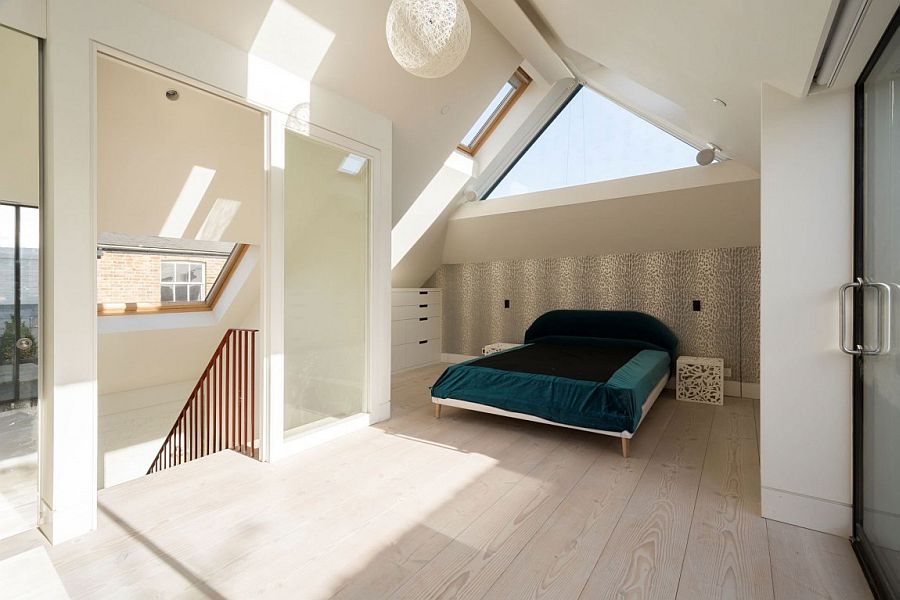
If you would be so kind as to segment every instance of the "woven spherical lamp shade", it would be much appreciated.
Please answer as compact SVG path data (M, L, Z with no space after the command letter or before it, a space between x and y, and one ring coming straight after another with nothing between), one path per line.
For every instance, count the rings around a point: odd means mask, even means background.
M407 71L414 75L425 78L436 78L445 76L457 68L467 53L471 37L471 25L469 15L463 0L393 0L388 11L386 31L389 48L396 61Z

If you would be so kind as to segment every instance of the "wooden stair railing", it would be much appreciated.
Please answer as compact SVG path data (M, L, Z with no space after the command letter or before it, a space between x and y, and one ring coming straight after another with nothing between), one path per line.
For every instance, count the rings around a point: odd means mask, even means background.
M244 329L229 329L223 337L164 441L147 473L152 473L224 450L232 449L252 457L256 456L255 434L256 334L258 330Z

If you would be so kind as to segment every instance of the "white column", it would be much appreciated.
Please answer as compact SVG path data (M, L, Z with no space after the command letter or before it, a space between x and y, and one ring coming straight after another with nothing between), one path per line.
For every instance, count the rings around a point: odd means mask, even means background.
M48 0L48 39L44 52L45 86L45 159L42 266L43 306L42 322L41 463L41 530L55 544L87 532L96 527L96 435L97 419L95 274L96 250L92 171L92 64L89 38L79 4L68 0Z
M838 287L852 277L853 141L853 92L848 90L797 98L765 85L762 92L761 171L761 444L762 510L765 517L843 536L851 532L851 359L839 350Z

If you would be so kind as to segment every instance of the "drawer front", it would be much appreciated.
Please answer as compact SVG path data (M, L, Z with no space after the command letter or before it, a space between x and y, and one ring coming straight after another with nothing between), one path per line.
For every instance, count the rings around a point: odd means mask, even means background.
M396 306L392 307L392 321L412 319L418 319L422 317L437 317L441 316L441 307L440 303L427 302L423 302L419 304L408 306Z
M424 290L420 291L394 291L392 294L392 306L414 306L419 304L432 303L436 303L440 304L442 295L441 291L427 291Z
M392 344L405 344L424 340L441 338L441 317L421 317L417 319L410 319L392 322L392 331L396 331L396 335L392 338Z
M421 341L403 345L406 347L407 367L419 366L439 362L441 349L440 346L440 340L421 340Z

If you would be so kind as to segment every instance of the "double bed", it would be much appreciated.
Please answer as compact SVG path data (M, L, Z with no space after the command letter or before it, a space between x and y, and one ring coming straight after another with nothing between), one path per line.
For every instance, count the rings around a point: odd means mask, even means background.
M540 316L525 332L524 345L448 367L432 387L431 393L436 415L440 417L441 406L446 405L598 433L622 438L622 455L628 456L630 440L668 381L679 341L668 327L656 318L640 312L622 311L555 310Z

